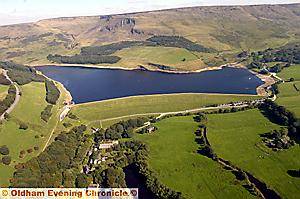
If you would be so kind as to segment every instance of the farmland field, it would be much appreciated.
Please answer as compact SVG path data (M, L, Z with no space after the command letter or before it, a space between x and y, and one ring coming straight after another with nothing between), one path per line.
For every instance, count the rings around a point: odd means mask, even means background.
M26 161L40 153L47 141L51 133L57 122L59 105L54 106L52 110L53 114L48 123L44 122L41 118L41 113L48 104L45 99L46 94L45 87L44 83L39 83L33 82L20 87L21 89L22 95L19 102L15 108L10 115L10 117L7 121L3 121L3 123L0 127L0 131L1 137L0 142L0 146L5 145L10 149L10 155L12 159L12 163L8 166L1 164L0 182L0 186L8 185L8 177L12 175L13 170L13 166L18 163ZM18 129L21 123L28 125L28 130L24 130ZM25 154L23 158L20 158L19 155L21 150L25 150ZM27 152L30 148L33 152ZM37 148L34 151L34 147L39 147Z
M278 74L280 77L286 80L292 78L296 80L292 82L286 82L279 85L279 91L278 98L276 101L278 104L284 106L289 110L295 113L298 118L300 118L300 91L295 90L297 89L295 88L300 89L300 65L293 65L295 66L291 66L288 68L284 68L283 71Z
M253 196L243 188L241 182L237 181L232 173L223 169L218 163L197 153L198 145L195 141L195 132L197 128L197 123L194 121L192 116L185 116L183 117L174 117L163 120L156 124L158 130L152 134L135 135L135 138L143 141L149 145L150 151L150 156L149 163L150 167L157 175L159 179L166 185L174 190L182 192L186 198L232 198L233 196L239 198L251 198Z
M284 198L297 198L300 194L299 189L300 183L299 179L291 177L286 173L290 169L296 169L300 167L300 161L298 157L300 150L299 144L287 150L275 152L266 147L262 142L260 134L266 133L273 129L279 128L279 126L272 123L261 114L259 110L255 109L242 112L224 114L208 115L208 138L216 154L220 157L232 162L233 165L237 166L250 173L267 184L271 188L275 190Z

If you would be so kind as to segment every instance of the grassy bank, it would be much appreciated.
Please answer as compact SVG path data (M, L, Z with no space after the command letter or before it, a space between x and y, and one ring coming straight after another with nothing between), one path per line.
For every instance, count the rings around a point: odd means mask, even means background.
M272 123L267 119L257 110L257 109L241 112L224 114L212 115L208 115L208 138L212 147L218 156L230 161L235 165L252 174L259 179L263 181L273 189L279 192L280 195L284 198L297 198L300 193L299 189L300 183L299 179L291 177L286 173L290 169L296 169L300 167L300 161L298 157L300 153L300 147L297 145L287 150L275 152L266 147L262 142L260 134L266 133L273 129L279 128L279 126Z
M276 101L278 104L284 106L289 110L295 113L298 118L300 118L300 91L297 91L296 88L300 89L300 65L295 65L287 68L285 68L277 75L279 76L285 80L289 80L290 78L294 78L294 81L290 82L286 82L279 85L279 91L278 98Z
M0 85L0 100L2 100L6 97L8 90L9 86L5 85Z
M237 101L249 100L253 99L258 98L258 96L242 95L235 95L201 94L169 94L165 95L157 95L141 96L122 98L97 102L76 105L72 110L73 113L79 117L81 121L87 121L89 122L97 120L101 120L135 114L155 113L177 111L181 111L198 108L205 106L209 106L215 104L230 103L228 102Z
M156 124L159 130L151 134L136 135L135 138L146 142L150 148L150 157L149 164L152 170L156 173L158 177L164 184L177 191L181 191L186 198L233 198L250 198L251 196L235 178L233 174L222 169L220 165L212 160L197 153L198 145L195 141L195 132L198 126L191 116L186 116L184 117L174 117L163 120Z
M41 113L48 104L45 99L46 95L45 87L44 83L39 83L33 82L20 87L21 89L22 95L19 102L10 115L9 119L1 124L0 129L1 138L0 141L0 146L7 145L9 149L12 160L11 164L7 166L0 164L0 186L8 186L8 181L14 171L13 166L20 162L24 162L39 154L43 148L57 123L59 113L59 109L62 103L63 99L61 98L58 104L53 107L52 111L52 115L50 119L47 123L41 119ZM20 124L26 124L29 128L25 130L19 129ZM25 151L24 158L19 157L21 151ZM33 152L27 152L30 148Z

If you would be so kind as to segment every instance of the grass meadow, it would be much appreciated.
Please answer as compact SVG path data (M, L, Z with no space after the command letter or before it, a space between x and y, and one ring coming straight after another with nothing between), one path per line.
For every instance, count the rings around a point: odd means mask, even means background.
M300 65L296 65L285 68L277 75L286 80L290 80L288 79L293 78L296 80L292 82L287 82L280 84L279 85L279 91L278 98L276 101L278 104L284 106L289 110L295 113L298 118L300 118L300 91L297 91L296 88L300 89Z
M100 120L107 120L107 119L136 114L158 113L165 112L182 111L190 109L194 109L212 105L217 104L228 103L234 101L242 101L246 100L255 99L259 96L241 95L234 95L212 94L167 94L165 95L152 95L129 97L122 98L89 103L76 105L72 108L72 112L79 117L81 121L85 121L90 122Z
M7 145L10 151L10 155L12 159L11 165L7 166L0 164L0 186L7 186L10 178L14 170L13 168L17 163L26 161L33 157L38 155L41 151L45 145L52 131L56 126L59 114L59 109L62 102L61 98L58 104L60 104L53 107L52 112L53 113L50 119L47 123L43 121L40 117L41 113L48 104L45 99L46 95L45 85L42 83L33 82L20 87L22 94L19 102L15 108L10 115L9 119L4 121L0 126L0 131L1 137L0 142L0 146ZM24 123L28 125L28 130L23 130L19 129L20 123ZM25 150L25 155L23 158L19 158L20 151ZM34 147L38 147L38 150L34 150L30 153L27 152L28 149L34 149Z
M6 97L8 90L9 86L5 85L0 85L0 100L2 100Z
M197 153L198 145L195 141L195 132L198 126L198 124L194 121L192 116L186 116L182 117L174 117L162 120L154 125L158 127L158 130L151 134L136 135L135 138L148 144L150 149L149 160L150 169L153 170L161 182L174 190L182 192L186 198L252 198L253 196L243 188L241 182L237 181L232 173L223 169L218 163Z
M220 157L230 161L235 165L252 174L259 179L263 181L270 187L275 190L284 198L298 198L300 193L300 180L292 177L287 174L288 169L298 169L300 166L300 158L299 160L300 148L298 144L287 150L275 152L266 147L262 142L260 134L266 133L273 129L281 127L272 123L260 113L258 109L248 110L248 111L233 113L212 115L208 115L208 138L216 154Z

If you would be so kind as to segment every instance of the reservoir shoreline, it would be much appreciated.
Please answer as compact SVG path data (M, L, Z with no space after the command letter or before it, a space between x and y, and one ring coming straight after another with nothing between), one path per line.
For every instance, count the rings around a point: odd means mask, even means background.
M131 71L136 70L142 70L154 72L159 72L173 74L183 74L198 73L207 71L220 70L225 67L238 68L245 68L246 70L246 67L237 63L229 63L218 66L208 67L192 71L187 71L181 70L183 71L177 70L178 71L167 70L148 68L142 68L138 66L131 68L124 67L120 66L105 65L82 64L58 64L54 63L53 64L49 64L31 65L28 66L36 68L42 67L46 67L48 66L55 67L76 67L81 68L100 69L119 70Z
M250 72L255 75L259 78L265 83L258 87L257 88L257 94L260 96L268 96L267 89L269 86L273 85L276 81L269 75L258 74L258 73L251 70L246 67L246 66L236 62L232 62L234 63L229 63L218 66L208 67L201 69L200 69L193 71L174 71L157 69L149 68L142 68L137 66L132 68L128 68L120 66L103 65L83 64L54 64L56 63L50 64L32 65L28 65L35 68L48 66L57 67L75 67L82 68L101 69L122 70L129 71L140 70L144 70L154 72L159 72L173 74L184 74L199 73L207 71L221 70L225 67L236 68L242 68L246 69Z
M217 70L211 72L201 73L177 74L172 74L168 75L159 71L149 71L135 70L131 72L123 70L107 69L89 68L82 66L65 67L52 65L53 66L42 66L35 68L40 72L52 79L63 84L64 88L70 93L76 104L90 103L107 100L113 100L137 96L160 95L177 94L175 95L190 94L215 95L248 95L250 96L257 95L256 88L264 83L262 80L245 68L238 69L234 67L227 67L223 66L221 70Z

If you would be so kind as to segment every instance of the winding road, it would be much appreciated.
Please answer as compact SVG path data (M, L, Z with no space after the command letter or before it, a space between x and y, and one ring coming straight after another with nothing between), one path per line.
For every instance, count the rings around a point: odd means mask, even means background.
M4 116L6 113L9 114L10 114L18 103L20 99L20 91L17 85L11 80L7 74L7 71L5 70L3 70L3 74L6 78L6 79L10 81L11 84L15 86L16 90L16 94L15 99L13 103L11 105L0 117L0 121L4 120L5 119Z

